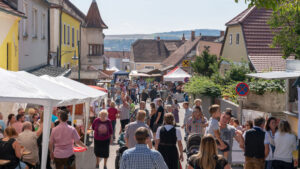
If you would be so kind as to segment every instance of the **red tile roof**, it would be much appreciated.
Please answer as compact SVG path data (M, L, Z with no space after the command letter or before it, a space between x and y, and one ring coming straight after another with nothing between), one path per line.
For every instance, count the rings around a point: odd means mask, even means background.
M206 47L209 47L209 53L215 55L219 57L220 55L221 50L222 46L222 43L215 42L203 41L201 40L197 46L197 55L200 56L202 54Z
M285 60L281 58L282 56L281 48L278 47L274 48L269 47L272 43L274 35L273 34L274 30L271 29L267 22L271 17L273 11L261 8L253 7L247 9L234 18L225 25L230 27L231 25L240 24L242 27L243 32L247 51L249 57L253 65L258 72L272 69L273 70L285 70Z
M87 27L98 28L106 29L108 28L107 26L102 19L100 14L98 6L95 0L93 0L93 1L89 9L88 13L86 17L86 23Z
M191 39L187 41L182 45L173 53L162 62L162 64L164 67L171 66L177 66L177 65L187 54L191 52L192 49L196 47L196 46L199 42L201 38L200 36L198 37L196 37L195 40L191 40Z
M107 58L116 58L129 59L130 57L130 52L126 51L105 51L104 54Z
M259 72L274 71L284 71L286 67L286 63L285 59L283 59L281 55L279 56L249 56L249 58L251 62L255 68L256 72L261 73Z
M21 17L25 17L24 13L21 12L16 9L15 9L7 3L2 0L0 0L0 11L3 11L13 15Z

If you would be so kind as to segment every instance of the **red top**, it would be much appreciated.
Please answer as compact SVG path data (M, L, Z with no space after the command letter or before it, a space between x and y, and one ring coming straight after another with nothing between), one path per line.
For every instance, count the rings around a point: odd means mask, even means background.
M110 107L108 110L108 118L111 120L116 120L117 117L115 116L118 114L118 110L115 108Z

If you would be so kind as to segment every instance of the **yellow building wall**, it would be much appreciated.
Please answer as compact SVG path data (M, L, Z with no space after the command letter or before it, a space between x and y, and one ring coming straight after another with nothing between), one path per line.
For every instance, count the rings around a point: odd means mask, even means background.
M1 25L1 31L5 26L9 26L11 28L6 28L8 31L6 35L2 36L1 35L0 42L0 68L13 71L18 71L19 65L19 51L18 34L18 30L19 18L14 16L8 17L4 15L6 14L1 13L0 16L0 21L5 21L14 23L12 25L3 23ZM5 17L6 18L1 18L1 17ZM8 63L7 61L8 58Z
M62 39L61 46L61 67L67 67L68 63L71 69L72 66L76 66L78 63L78 61L71 60L74 56L75 51L78 58L78 45L77 43L79 39L80 41L80 23L79 21L68 14L64 12L62 12L62 27L61 32L62 36L61 41ZM74 28L74 47L72 47L72 28ZM70 43L68 45L68 25L70 28L69 35L70 39ZM64 28L65 26L65 33L65 37L64 34ZM78 31L78 35L77 37L77 33Z
M234 25L228 27L226 35L226 39L224 43L223 49L222 56L223 57L235 63L239 63L243 61L248 62L249 60L247 54L247 52L245 42L243 35L242 28L240 25ZM221 67L221 73L223 73L225 69L229 70L229 65L227 64L222 64ZM238 33L239 35L239 44L236 44L236 37ZM232 44L230 44L230 35L232 35Z

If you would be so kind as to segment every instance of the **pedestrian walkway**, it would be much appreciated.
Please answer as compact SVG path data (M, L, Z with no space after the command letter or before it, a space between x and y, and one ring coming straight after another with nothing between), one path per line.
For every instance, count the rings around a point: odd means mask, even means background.
M93 143L86 152L80 153L76 153L76 163L77 169L95 169L96 162L96 158L94 154L94 150ZM233 153L233 164L243 164L244 162L244 157L243 152L239 147L238 143L234 140ZM110 169L115 169L115 164L116 152L119 148L119 144L115 144L117 140L117 137L116 140L114 144L110 146L110 156L108 160L107 168ZM179 114L180 120L180 124L184 123L183 122L184 116L184 110L180 109ZM116 131L120 130L120 124L119 120L117 120ZM182 165L184 169L186 165L186 154L184 154L185 155L184 163L183 161ZM100 164L100 169L103 169L103 161L101 161ZM149 111L150 109L149 104L148 102L146 106ZM242 169L242 167L233 167L233 169ZM183 144L184 148L186 146L184 141L183 140ZM183 136L184 132L182 128L181 132ZM182 108L182 104L180 104L181 108ZM117 132L116 133L118 136Z

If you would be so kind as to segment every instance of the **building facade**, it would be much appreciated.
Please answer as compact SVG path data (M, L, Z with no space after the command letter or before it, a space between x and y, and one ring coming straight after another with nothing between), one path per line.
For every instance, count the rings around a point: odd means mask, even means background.
M18 71L19 69L19 38L18 40L19 34L18 30L20 18L25 18L25 15L21 12L17 10L17 1L15 0L8 1L6 0L0 0L0 21L1 25L0 30L0 68L2 68L7 70Z
M48 61L48 45L49 41L48 32L48 15L49 3L44 0L18 0L18 10L23 12L27 16L26 20L25 18L20 21L19 28L19 70L28 70L35 69L42 66L47 65Z

